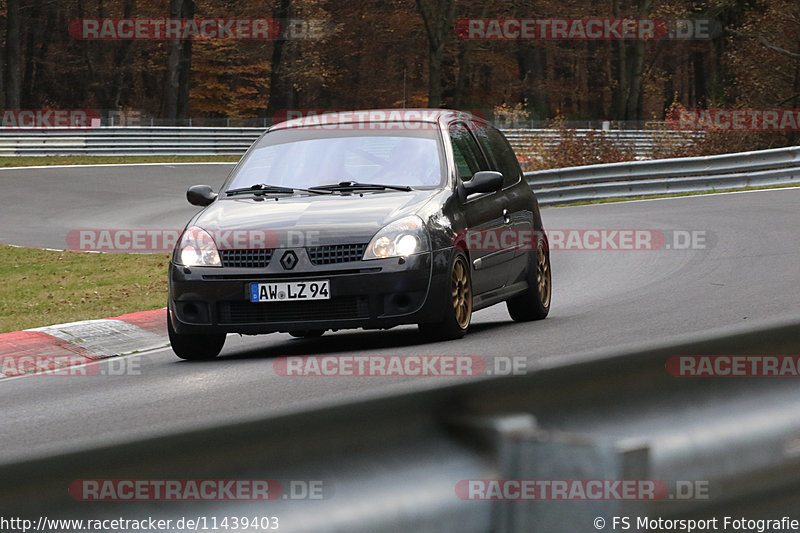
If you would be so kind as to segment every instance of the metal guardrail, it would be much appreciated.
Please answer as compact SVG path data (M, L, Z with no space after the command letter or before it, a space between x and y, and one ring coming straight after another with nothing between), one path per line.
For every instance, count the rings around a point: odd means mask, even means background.
M800 321L799 317L772 325L687 338L683 343L618 353L590 354L543 362L525 376L486 379L413 393L395 394L291 414L128 443L98 444L99 448L0 466L0 506L22 517L46 514L50 518L95 518L147 516L166 518L205 516L279 516L281 532L495 532L500 533L594 531L596 516L605 519L609 531L613 516L678 518L771 513L778 516L795 514L800 488L800 400L794 380L761 378L677 378L666 373L665 362L674 355L779 355L800 353ZM318 480L325 483L320 500L255 502L159 502L75 502L66 488L78 479L216 479ZM707 496L653 501L467 501L456 496L456 483L472 479L650 479L667 481L707 482Z
M10 129L0 130L0 156L56 156L77 155L142 156L157 155L180 156L241 156L265 130L264 128L213 128L191 127L101 127L92 129L48 129L23 131Z
M633 153L637 159L651 158L656 149L669 146L678 147L690 144L704 137L706 132L700 131L696 132L664 129L631 130L571 129L576 139L586 139L592 136L596 139L602 139L627 152ZM553 148L563 141L562 135L559 131L551 129L502 129L503 132L518 155L523 155Z
M627 162L563 168L525 173L525 178L537 194L540 205L561 204L615 198L627 198L639 196L710 191L756 186L781 185L800 182L800 146L777 149L689 158L682 158Z
M800 146L770 150L701 157L626 162L556 169L525 173L526 179L536 192L542 205L569 203L603 199L706 191L754 186L778 185L800 181ZM101 127L90 130L70 129L47 129L35 131L0 130L0 156L91 155L136 156L159 155L210 156L241 156L263 132L263 128ZM698 134L674 131L651 131L611 130L601 133L620 143L632 143L636 150L644 154L663 141L680 143L689 142ZM551 130L504 130L518 154L533 143L558 143L558 133ZM578 135L586 135L589 130L578 130Z
M264 132L265 128L253 127L229 128L180 127L103 127L80 129L59 128L32 130L0 129L0 156L91 155L135 156L146 155L167 155L240 156ZM593 131L603 136L622 148L633 152L639 157L647 157L655 147L667 142L688 143L700 134L688 132L663 130L583 130L575 130L576 137L584 137ZM560 141L559 133L549 129L509 130L503 130L517 152L529 152L532 146L545 148L552 147Z

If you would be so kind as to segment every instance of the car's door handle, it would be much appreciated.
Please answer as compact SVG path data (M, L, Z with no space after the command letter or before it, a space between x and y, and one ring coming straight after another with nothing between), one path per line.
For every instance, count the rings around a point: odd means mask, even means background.
M503 218L504 224L508 224L507 225L511 223L511 219L509 215L508 210L504 208L502 214L503 214Z

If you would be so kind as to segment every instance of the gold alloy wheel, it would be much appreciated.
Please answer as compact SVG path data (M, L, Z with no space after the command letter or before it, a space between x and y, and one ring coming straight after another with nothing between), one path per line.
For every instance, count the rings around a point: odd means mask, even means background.
M545 251L543 248L539 248L537 252L537 282L540 301L543 307L547 308L550 304L551 294L551 276L549 260Z
M458 256L455 261L452 270L452 301L455 313L456 321L461 329L466 329L469 325L471 319L472 307L472 300L471 285L466 263L463 257Z

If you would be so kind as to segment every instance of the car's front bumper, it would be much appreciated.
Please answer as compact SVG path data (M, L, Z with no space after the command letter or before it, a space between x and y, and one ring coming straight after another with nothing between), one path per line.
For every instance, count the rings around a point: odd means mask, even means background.
M185 267L171 263L169 274L169 316L175 331L182 334L235 333L252 334L320 329L387 328L398 325L441 320L442 306L448 303L446 291L449 286L449 265L453 248L419 254L403 259L395 258L324 265L312 265L303 249L295 249L300 262L291 270L279 269L277 265L262 269L245 268ZM330 280L330 300L250 303L249 288L252 282L264 283L281 281Z

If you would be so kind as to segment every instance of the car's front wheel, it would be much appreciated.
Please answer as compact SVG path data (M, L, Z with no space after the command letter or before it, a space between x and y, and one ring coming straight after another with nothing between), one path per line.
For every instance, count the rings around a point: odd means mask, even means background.
M226 336L224 333L216 334L180 334L174 331L169 315L167 319L168 332L169 338L173 352L180 358L187 360L208 360L213 359L218 356L226 340Z
M471 276L466 257L462 254L458 253L451 264L449 284L447 288L447 301L443 302L444 320L434 323L423 323L419 324L420 331L426 336L435 340L445 340L461 338L465 335L471 322L472 312L472 293Z
M528 289L523 293L507 301L507 308L512 319L516 321L527 321L543 319L549 314L551 298L551 275L549 249L545 241L541 241L535 253L531 253L531 263L528 274Z

